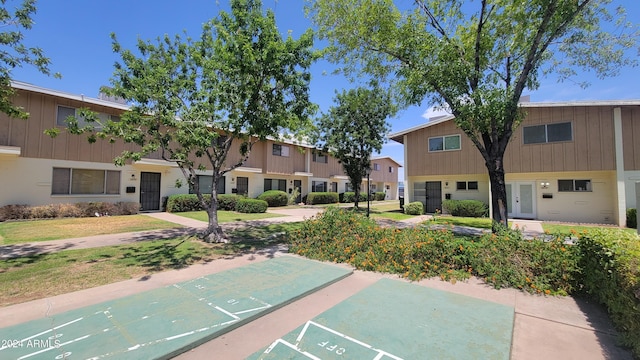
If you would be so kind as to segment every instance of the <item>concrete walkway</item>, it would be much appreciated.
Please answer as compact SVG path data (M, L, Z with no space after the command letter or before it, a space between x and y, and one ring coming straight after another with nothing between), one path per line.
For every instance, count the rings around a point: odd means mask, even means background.
M632 360L631 353L615 345L615 333L606 313L601 307L579 298L532 295L511 289L494 290L475 277L470 280L453 284L435 279L423 280L416 284L511 306L515 308L515 317L511 359L613 359ZM353 275L217 338L176 358L181 359L210 359L213 353L217 359L242 359L269 345L275 339L283 336L307 321L382 278L397 278L396 276L355 270ZM165 286L280 256L287 252L286 247L277 246L246 254L231 256L204 264L196 264L184 269L167 271L107 285L0 308L0 327L6 327L31 320L40 319L67 311ZM147 215L179 223L189 228L154 232L133 233L77 239L60 240L58 247L38 248L39 250L56 251L84 246L105 246L105 241L141 241L182 232L196 231L207 224L166 213L153 213ZM317 214L321 209L283 209L274 211L289 216L244 222L243 225L276 223L286 221L299 221ZM516 222L521 229L532 230L536 224ZM228 223L222 227L239 227L239 223ZM420 222L423 218L416 218L406 221L408 226L413 221Z

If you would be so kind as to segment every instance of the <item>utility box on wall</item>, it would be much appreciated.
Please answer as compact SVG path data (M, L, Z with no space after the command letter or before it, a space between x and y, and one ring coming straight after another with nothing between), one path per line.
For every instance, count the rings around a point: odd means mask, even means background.
M126 189L126 193L135 193L136 191L136 187L134 186L127 186Z

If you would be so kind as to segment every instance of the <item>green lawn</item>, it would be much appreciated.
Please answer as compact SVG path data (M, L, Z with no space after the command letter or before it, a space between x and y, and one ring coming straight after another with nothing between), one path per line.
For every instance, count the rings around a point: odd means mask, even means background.
M256 220L260 219L276 217L280 217L284 216L279 214L265 213L241 213L233 211L218 210L218 219L219 223L238 221ZM197 220L205 222L208 222L208 214L204 211L195 211L191 212L185 212L173 213L177 215Z
M138 277L149 276L156 272L181 268L198 263L205 263L224 256L235 255L285 242L287 238L285 233L299 227L301 223L288 223L257 227L249 227L231 231L227 234L232 242L225 244L208 244L194 237L140 242L126 245L62 251L55 253L37 255L0 261L0 306L4 306L89 288Z
M4 222L0 223L0 245L53 240L107 234L161 229L178 228L182 226L143 215L127 215L125 216L118 216L41 220Z
M544 221L542 225L545 232L554 233L568 233L572 232L572 230L578 233L582 233L583 231L587 231L594 228L602 228L602 226L596 225L574 225L560 224L556 224L546 223ZM619 228L624 231L635 234L637 229L623 228ZM618 229L618 227L610 227L613 229ZM608 226L604 228L609 228Z
M433 220L429 220L428 223L433 224L445 225L462 226L478 228L491 229L492 222L490 218L459 217L455 216L436 216Z

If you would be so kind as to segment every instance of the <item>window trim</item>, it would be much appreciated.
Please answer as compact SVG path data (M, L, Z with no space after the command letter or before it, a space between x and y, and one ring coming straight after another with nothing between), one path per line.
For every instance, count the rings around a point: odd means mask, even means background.
M327 164L328 162L328 155L320 152L314 152L313 155L313 162ZM324 161L317 161L320 159L324 159Z
M64 167L53 167L52 172L51 195L54 196L120 196L122 193L121 189L122 187L122 170L93 169ZM103 172L102 181L102 192L74 192L74 172L82 172L80 171ZM56 181L55 177L56 175L56 169L61 170L67 170L67 175L65 180L66 182L66 192L54 192L54 188L55 184L60 182L61 180ZM110 189L117 189L117 192L109 192ZM118 182L110 184L110 180Z
M570 142L574 140L573 131L574 129L572 121L565 121L561 122L524 126L522 126L522 141L523 145L529 145L544 144L553 143ZM547 127L557 125L562 125L565 124L569 124L570 128L570 139L566 139L560 140L549 141L549 131ZM527 142L525 135L525 129L537 128L535 127L544 127L545 141L541 142Z
M580 193L589 192L593 192L593 183L591 179L558 179L557 182L558 188L558 192L567 193L577 192ZM560 182L562 181L571 181L572 183L572 190L561 190ZM585 182L585 190L578 190L577 187L577 183L578 181L583 182Z
M456 151L460 151L461 149L461 135L459 134L454 134L452 135L445 135L441 136L429 137L428 140L427 146L428 152L439 152ZM458 139L458 148L452 149L446 149L446 138L450 138L452 137L457 137ZM434 150L431 149L430 143L432 139L439 139L437 138L442 139L442 149Z
M479 182L477 181L456 181L456 191L479 191ZM469 184L475 184L475 188L471 188ZM459 187L462 183L464 186L464 188Z
M276 156L285 157L289 157L290 155L289 146L280 144L272 144L272 155Z

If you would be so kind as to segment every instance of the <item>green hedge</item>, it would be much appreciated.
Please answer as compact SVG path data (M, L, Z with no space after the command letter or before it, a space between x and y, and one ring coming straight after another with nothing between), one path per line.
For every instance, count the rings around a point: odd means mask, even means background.
M275 207L284 206L288 205L289 199L288 195L286 192L279 190L268 190L261 194L258 198L259 200L263 200L267 202L269 207Z
M306 203L311 205L320 204L329 204L338 203L339 198L338 193L334 192L312 192L307 195Z
M476 200L444 200L442 204L443 209L448 213L454 216L469 217L486 217L488 214L488 207L483 202Z
M374 195L374 200L378 201L382 201L385 200L386 194L387 193L381 192L376 192Z
M637 210L634 208L628 208L626 214L626 226L629 228L636 228L637 230Z
M217 196L218 200L218 209L222 210L231 211L235 211L236 207L236 205L239 200L245 198L241 195L233 194L221 194Z
M413 202L404 205L404 210L405 214L412 215L420 215L424 214L424 208L422 202L416 201L417 202Z
M199 201L196 194L178 194L169 196L167 200L166 211L169 212L178 212L199 211L204 210ZM235 211L238 200L244 198L243 196L235 194L221 194L217 196L218 202L218 209L220 210ZM204 194L203 196L208 205L211 197L209 194Z
M268 206L267 202L263 200L255 199L242 198L237 202L235 211L243 213L263 213L267 211Z
M619 230L603 229L593 229L582 235L578 243L581 254L581 264L584 288L588 294L601 303L605 305L615 326L620 333L622 344L631 348L636 358L640 359L640 241L637 235Z
M342 195L340 202L345 203L354 203L355 201L355 192L346 192L340 195ZM359 197L359 202L363 202L367 201L366 192L360 192Z

